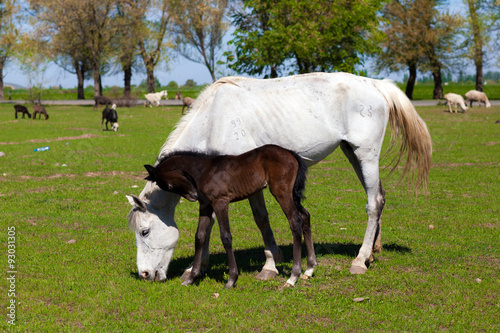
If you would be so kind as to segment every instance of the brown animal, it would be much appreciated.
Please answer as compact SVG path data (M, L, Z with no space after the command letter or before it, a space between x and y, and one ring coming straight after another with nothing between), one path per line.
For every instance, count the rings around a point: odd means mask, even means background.
M275 145L265 145L240 155L215 156L191 152L177 152L163 158L156 166L144 165L149 174L147 180L155 182L162 190L178 194L190 201L200 201L199 222L195 240L195 256L191 272L182 285L191 285L201 274L202 253L211 218L214 211L219 223L221 239L227 254L229 266L229 278L225 288L233 288L238 278L238 270L232 247L232 238L229 225L228 213L229 203L246 199L268 186L272 194L279 203L289 222L293 237L293 260L292 273L287 283L293 286L301 275L301 244L303 235L307 252L307 264L306 277L311 277L317 264L315 255L310 226L310 215L301 204L302 195L305 185L307 167L301 158L295 153ZM142 272L141 277L148 280L156 277L146 272ZM133 198L141 208L141 199Z
M42 113L45 117L45 121L46 120L50 117L49 116L46 111L46 110L43 106L35 104L33 106L34 111L33 114L33 119L36 119L37 114L39 114L39 119L41 119L41 118Z
M190 97L183 97L181 92L179 90L176 94L175 99L178 100L182 100L183 104L182 111L181 109L181 114L184 115L184 110L187 106L188 110L192 105L194 102L196 100Z
M22 113L22 117L24 120L26 113L28 116L28 118L31 118L31 115L26 107L22 105L16 104L15 106L14 104L15 114L15 119L17 119L17 113L20 112Z
M112 103L111 99L108 98L104 96L96 96L95 98L94 96L95 104L93 109L95 110L96 108L99 112L99 106L101 105L105 105L106 107L111 105Z

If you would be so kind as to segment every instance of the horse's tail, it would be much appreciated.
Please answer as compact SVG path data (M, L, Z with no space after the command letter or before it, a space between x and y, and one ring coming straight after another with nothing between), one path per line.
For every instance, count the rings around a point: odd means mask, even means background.
M412 103L402 91L390 80L376 80L374 84L389 104L389 121L391 125L392 131L391 141L389 151L394 147L399 137L401 138L398 155L393 160L392 173L401 162L403 155L407 155L402 175L402 178L410 174L412 180L416 173L416 182L411 182L417 189L419 186L426 187L431 164L432 150L431 138L429 132L425 123L416 111Z
M307 167L304 161L296 152L290 151L297 161L298 163L298 168L296 177L293 189L293 199L295 204L297 208L302 209L301 200L305 198L304 193L305 185L306 181Z

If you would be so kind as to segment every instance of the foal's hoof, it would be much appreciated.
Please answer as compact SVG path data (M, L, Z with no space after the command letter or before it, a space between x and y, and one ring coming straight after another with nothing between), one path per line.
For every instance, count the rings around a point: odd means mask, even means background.
M268 270L263 270L255 277L259 280L263 280L263 281L271 279L277 276L278 274L279 273L274 271Z
M356 266L352 265L349 271L352 274L366 274L364 273L368 270L367 269L366 267Z
M180 278L181 281L184 281L188 279L190 275L191 271L190 269L186 269Z

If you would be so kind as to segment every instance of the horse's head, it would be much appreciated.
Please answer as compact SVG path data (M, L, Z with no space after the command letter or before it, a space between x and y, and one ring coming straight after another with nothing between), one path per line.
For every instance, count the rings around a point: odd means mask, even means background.
M148 197L149 203L136 196L127 196L128 201L133 207L128 216L129 226L135 233L137 249L137 265L139 277L146 280L164 281L167 276L167 270L173 255L174 249L179 238L179 233L173 217L175 206L178 202L179 196L162 191L149 181L145 191L149 188L156 193Z
M114 132L115 130L115 133L118 129L119 125L116 121L114 124L113 122L112 128Z

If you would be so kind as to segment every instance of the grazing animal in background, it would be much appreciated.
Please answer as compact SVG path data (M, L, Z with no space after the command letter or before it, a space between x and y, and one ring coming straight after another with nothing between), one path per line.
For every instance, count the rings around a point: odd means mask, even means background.
M94 96L95 104L93 109L95 110L96 108L99 112L99 106L102 105L106 106L107 107L112 104L112 100L107 97L103 96L96 96L95 98Z
M471 108L474 101L478 102L479 107L481 103L485 104L486 108L492 107L485 93L475 90L469 90L465 95L466 101L470 102L470 106Z
M196 100L190 97L186 97L182 99L183 103L183 108L182 106L181 114L184 115L184 108L187 107L188 109L189 110L195 101Z
M119 126L118 121L118 116L116 110L116 104L113 104L111 108L106 107L102 112L101 132L102 130L103 132L103 125L104 121L106 121L105 126L106 126L106 130L108 130L108 123L111 122L112 126L112 130L116 132Z
M43 106L35 104L33 106L34 111L33 114L33 119L36 119L37 114L39 114L39 119L41 119L42 113L45 117L45 119L46 121L49 117L46 110Z
M146 179L155 183L163 190L180 195L192 202L200 201L200 212L198 228L196 233L195 254L193 267L189 276L184 280L183 285L191 285L201 274L201 262L206 233L211 224L210 220L214 211L219 224L221 240L227 253L229 268L229 278L225 288L233 288L238 278L238 271L232 247L232 239L228 218L229 203L245 199L268 186L272 194L280 205L288 220L293 236L293 264L292 273L287 283L293 286L301 275L301 249L302 235L304 235L307 253L307 269L304 276L311 277L317 264L315 255L310 226L310 215L301 204L302 195L305 185L307 167L300 157L293 152L274 145L265 145L240 155L227 155L221 156L188 152L178 152L164 157L156 166L144 165L150 175ZM141 277L148 280L157 277L144 270Z
M17 113L20 112L22 113L22 118L24 119L26 114L27 116L28 114L28 118L31 118L31 115L26 107L22 105L16 104L15 106L14 104L15 114L15 119L17 119Z
M368 218L365 235L357 256L352 262L350 270L351 274L364 274L367 269L366 264L374 260L374 253L381 251L381 219L385 201L385 194L379 173L379 161L387 125L391 122L393 145L400 138L399 151L391 164L394 169L400 162L406 162L401 175L414 175L410 184L416 187L426 184L431 163L432 150L431 137L425 124L406 95L391 81L371 79L346 73L313 73L267 80L238 77L222 78L205 89L197 99L190 112L183 116L161 149L158 160L177 151L192 151L215 152L221 155L237 155L267 144L274 144L296 152L310 166L320 162L339 146L350 161L367 195L366 211ZM180 233L174 219L175 208L179 201L179 195L161 190L156 183L148 181L138 197L128 202L133 206L128 216L129 227L134 231L137 249L137 266L139 275L153 277L159 281L164 281ZM276 263L282 256L271 229L262 190L249 198L253 215L264 240L266 263L256 278L267 279L277 276ZM210 227L205 236L202 258L202 270L208 268ZM182 277L190 276L191 269L187 268ZM211 224L216 220L209 218Z
M445 99L449 109L449 112L452 113L452 106L456 107L455 108L455 113L457 113L458 105L461 108L463 113L468 109L466 105L462 96L454 93L448 93L444 95L444 99Z
M145 99L146 99L144 106L145 107L149 104L151 108L153 104L157 106L158 107L162 98L162 97L166 97L168 100L168 97L167 90L162 91L157 93L150 93L145 95Z
M182 100L183 104L182 111L181 109L181 114L184 115L184 110L187 106L188 110L196 100L190 97L183 97L181 92L179 90L176 94L175 99L178 100Z

